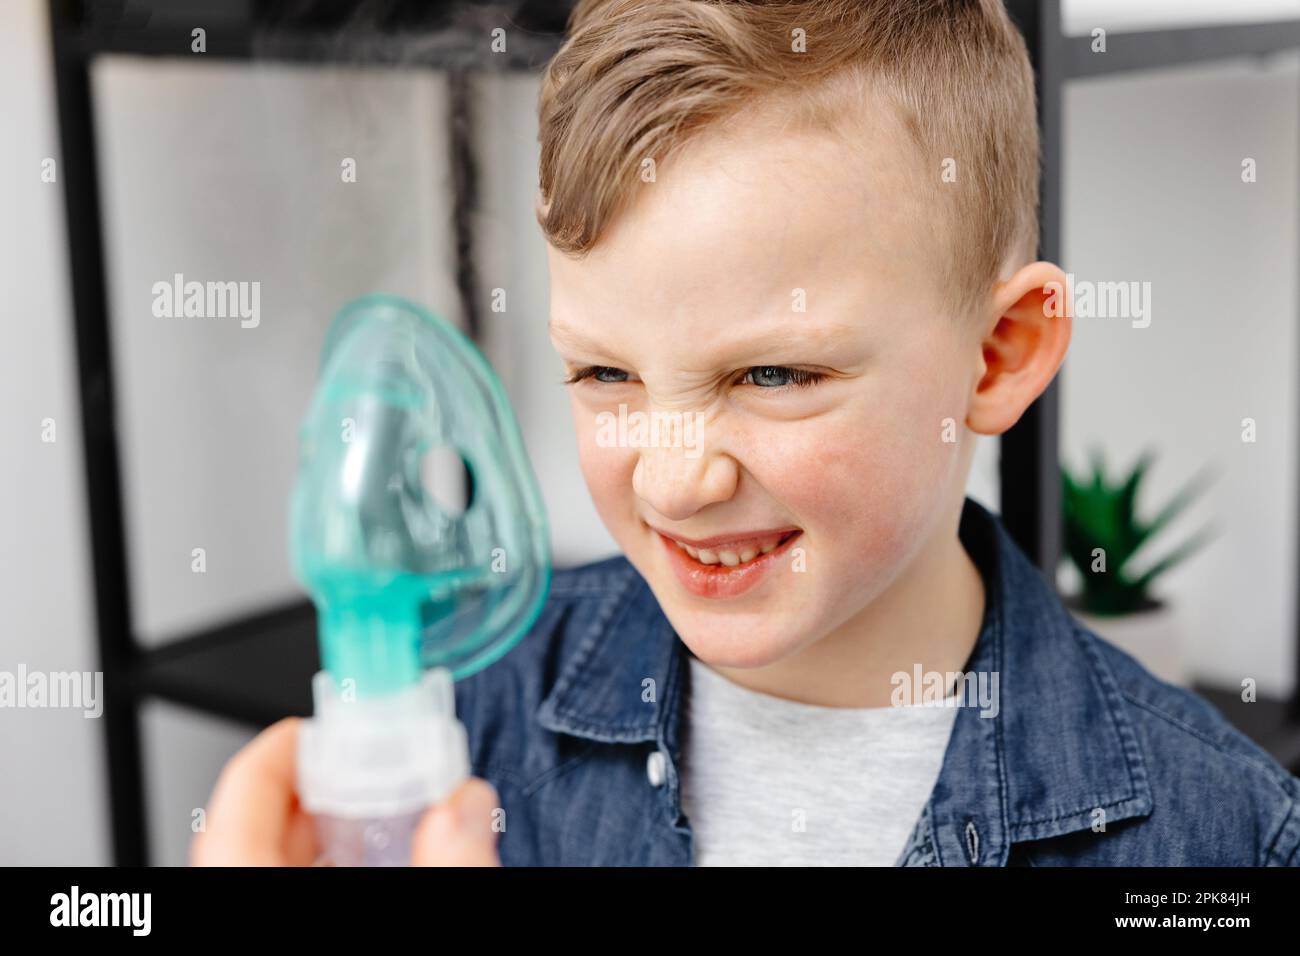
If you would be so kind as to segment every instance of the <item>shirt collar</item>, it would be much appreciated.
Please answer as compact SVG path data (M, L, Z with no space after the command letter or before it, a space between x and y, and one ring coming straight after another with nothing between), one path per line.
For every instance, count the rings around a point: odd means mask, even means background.
M982 717L979 706L960 707L938 779L927 807L934 852L943 865L1004 865L1012 843L1056 836L1150 813L1151 795L1135 730L1126 714L1115 677L1101 657L1095 642L1077 626L1039 570L1022 553L993 514L969 497L964 502L958 535L984 579L987 600L981 630L965 671L998 678L997 716ZM536 715L548 730L608 743L657 742L668 758L669 797L676 803L682 693L687 679L686 652L643 578L627 561L620 562L613 585L592 610L579 640Z
M1012 843L1049 838L1151 813L1152 802L1145 765L1134 727L1123 704L1115 676L1102 658L1097 643L1071 617L1042 573L1018 548L998 519L972 499L966 498L958 535L985 580L986 602L981 631L964 671L999 675L998 716L982 717L978 706L961 707L929 806L936 853L943 865L1005 865Z

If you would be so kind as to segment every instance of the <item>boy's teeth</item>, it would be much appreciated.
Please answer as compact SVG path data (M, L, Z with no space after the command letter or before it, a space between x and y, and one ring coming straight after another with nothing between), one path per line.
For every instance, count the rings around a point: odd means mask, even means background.
M723 550L698 549L677 541L678 546L694 559L706 565L715 565L720 564L730 567L753 560L761 554L771 553L779 544L781 539L777 537L763 543L759 546L747 545L738 551L722 549Z

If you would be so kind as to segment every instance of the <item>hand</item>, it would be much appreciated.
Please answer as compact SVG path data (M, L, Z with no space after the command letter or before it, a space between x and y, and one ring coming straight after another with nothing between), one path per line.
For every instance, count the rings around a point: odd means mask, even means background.
M295 789L297 744L302 718L285 718L263 731L232 758L223 769L208 804L205 830L196 835L190 850L190 863L197 866L311 866L321 855L312 817L301 808ZM413 838L412 864L419 866L500 866L491 819L499 800L493 786L480 778L468 778L448 798L425 813Z

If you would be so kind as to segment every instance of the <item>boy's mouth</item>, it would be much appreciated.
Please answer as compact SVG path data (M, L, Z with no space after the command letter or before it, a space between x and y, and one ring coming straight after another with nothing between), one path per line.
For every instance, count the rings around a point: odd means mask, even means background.
M659 532L702 566L722 566L730 568L749 563L761 555L770 553L783 544L791 537L799 533L799 529L781 529L773 531L752 532L739 536L715 536L695 544L696 539L685 539Z
M774 562L788 550L792 542L802 534L802 529L788 527L736 534L720 535L705 539L691 539L669 534L653 529L663 542L670 563L680 582L686 589L699 596L713 598L735 597L755 586Z

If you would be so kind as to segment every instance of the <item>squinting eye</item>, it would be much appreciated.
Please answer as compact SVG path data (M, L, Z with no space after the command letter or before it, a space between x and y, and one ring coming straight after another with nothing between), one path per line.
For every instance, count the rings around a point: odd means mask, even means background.
M628 373L622 369L600 366L590 366L575 371L565 380L565 384L573 384L591 378L603 383L610 384L622 383L628 381Z
M739 384L753 384L764 389L787 387L785 386L804 387L814 385L825 377L823 374L794 368L765 366L749 368Z

